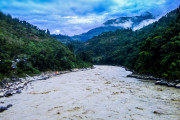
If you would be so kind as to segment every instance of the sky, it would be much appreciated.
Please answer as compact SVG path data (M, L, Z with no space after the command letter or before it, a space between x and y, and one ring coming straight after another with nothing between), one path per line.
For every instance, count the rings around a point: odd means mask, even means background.
M147 11L151 12L154 16L161 16L177 8L180 4L180 0L0 0L0 11L6 14L10 14L13 18L18 18L21 20L25 20L33 25L37 26L41 29L49 29L52 34L62 34L71 36L80 34L88 31L89 30L102 25L107 20L124 16L132 16L139 15L144 12Z

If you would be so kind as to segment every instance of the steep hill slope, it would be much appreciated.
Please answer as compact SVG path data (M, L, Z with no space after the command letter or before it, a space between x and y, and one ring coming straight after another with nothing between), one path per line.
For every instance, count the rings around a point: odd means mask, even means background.
M7 77L18 76L26 74L35 74L41 72L39 71L54 70L61 70L70 69L76 67L84 67L90 64L87 64L78 58L66 47L61 43L47 34L45 30L41 30L25 21L21 21L17 19L12 19L10 15L4 15L4 14L0 12L0 79Z

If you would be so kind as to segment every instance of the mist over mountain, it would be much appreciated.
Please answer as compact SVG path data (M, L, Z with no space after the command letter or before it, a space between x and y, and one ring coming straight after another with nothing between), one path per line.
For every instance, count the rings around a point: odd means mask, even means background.
M140 29L145 26L150 24L158 20L160 18L156 18L149 12L147 11L143 13L139 16L125 17L121 17L114 19L109 20L102 24L104 25L101 26L88 31L87 33L79 34L81 35L76 35L72 37L73 40L86 41L89 39L94 38L92 37L97 36L104 32L115 31L119 29L129 29L136 30Z

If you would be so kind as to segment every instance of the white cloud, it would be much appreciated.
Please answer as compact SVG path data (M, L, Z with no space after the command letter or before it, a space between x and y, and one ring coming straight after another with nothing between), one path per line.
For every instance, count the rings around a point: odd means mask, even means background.
M88 16L82 16L84 17L78 16L67 16L63 17L68 20L66 22L69 24L95 24L100 23L105 19L106 15L106 14L100 16L93 14L92 14Z
M61 34L61 32L58 28L57 30L53 31L52 34Z
M94 21L94 19L92 18L88 18L82 17L74 16L70 18L67 22L71 24L77 24L82 23L82 24L86 23L90 24L88 23L93 23Z
M150 19L142 21L140 24L134 27L133 26L133 31L140 29L144 27L157 21L161 18L159 17L155 19Z
M126 28L124 29L131 28L133 23L131 20L129 20L123 23L115 24L110 25L112 26L116 26Z
M60 33L60 30L55 30L56 33Z

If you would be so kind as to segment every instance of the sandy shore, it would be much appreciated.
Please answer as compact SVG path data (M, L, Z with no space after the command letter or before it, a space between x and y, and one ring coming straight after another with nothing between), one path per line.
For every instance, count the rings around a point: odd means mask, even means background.
M27 86L27 89L23 90L21 94L18 94L8 98L0 98L1 105L13 104L13 106L6 111L0 114L0 119L3 120L67 120L77 120L81 119L86 120L180 120L180 89L170 88L156 85L152 82L146 81L141 81L137 79L133 78L128 78L125 76L132 73L124 69L124 68L112 66L94 66L97 68L86 71L73 72L57 76L44 81L37 81L32 83Z

